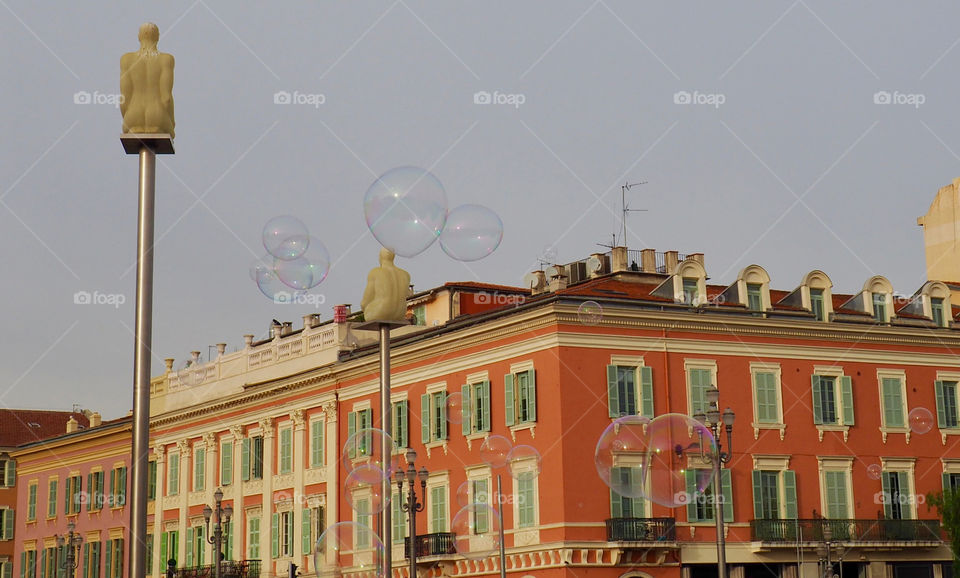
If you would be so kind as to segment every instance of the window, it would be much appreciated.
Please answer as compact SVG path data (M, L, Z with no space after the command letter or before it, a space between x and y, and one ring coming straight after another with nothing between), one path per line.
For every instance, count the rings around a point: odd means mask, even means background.
M356 523L367 527L372 528L371 524L370 505L369 499L364 498L355 501L355 517ZM355 547L358 549L365 549L371 546L369 539L370 533L361 531L355 537Z
M271 523L271 548L273 557L289 557L293 556L293 511L277 513L272 514Z
M688 522L714 522L715 500L719 499L722 506L723 517L725 522L733 522L733 497L730 470L720 469L721 491L719 498L715 497L715 482L712 478L712 470L696 469L686 469L684 473L687 498L687 514ZM704 480L709 480L708 484L703 484ZM704 490L698 490L701 486Z
M943 298L931 298L931 309L932 319L938 327L947 327L947 316Z
M960 490L960 473L943 473L942 477L943 491L956 491Z
M903 391L904 387L902 378L896 377L890 377L882 376L880 379L883 426L890 428L892 427L901 428L905 426L904 412L904 395Z
M167 568L167 561L171 559L177 559L178 555L179 537L178 531L170 531L161 533L160 548L160 561L163 568Z
M756 422L763 424L771 424L780 423L778 392L778 377L777 373L770 371L754 371L753 373Z
M31 482L28 491L28 511L27 520L32 521L36 520L36 515L38 492L38 484L35 482Z
M302 551L302 555L307 556L312 552L314 542L321 536L325 528L325 515L324 508L322 506L311 508L304 508L302 511L302 519L301 532L302 542L301 547ZM396 522L394 519L394 535L396 535ZM394 500L397 501L397 494L394 494Z
M292 432L291 428L287 427L280 429L279 435L279 459L278 468L280 474L290 473L293 469L292 460L293 451Z
M148 528L146 538L146 574L151 576L153 568L153 559L154 537L151 531Z
M409 447L409 423L408 419L409 411L408 412L409 404L407 400L400 400L392 404L392 418L391 422L392 434L395 448L405 448Z
M509 426L519 424L536 422L536 388L535 369L505 375L505 423Z
M645 517L646 510L643 498L632 498L623 496L610 489L611 518L640 518ZM640 467L631 467L619 466L611 469L611 479L618 479L617 486L622 488L629 487L636 487L643 483L642 478L642 471Z
M21 578L36 578L36 565L37 559L35 550L30 550L28 551L21 552ZM97 577L89 577L85 576L82 578L99 578Z
M57 548L46 548L41 553L41 578L53 578L57 575L58 550Z
M88 500L88 511L94 511L102 509L104 502L104 471L95 471L88 474L88 480L87 489L90 496Z
M810 293L811 311L814 315L815 319L819 321L826 321L824 302L824 289L816 289L810 288Z
M887 296L883 293L872 293L873 311L873 316L874 320L880 323L885 323L889 322L889 318L887 314Z
M227 439L220 442L220 475L219 477L221 486L228 486L232 484L233 466L233 449L234 445L232 439Z
M652 368L641 366L634 366L613 364L607 366L608 415L613 418L622 416L639 414L650 418L654 418L653 387ZM636 386L639 380L639 388Z
M371 408L360 410L348 413L348 439L358 431L373 428L373 414ZM351 447L348 448L350 458L370 457L374 450L374 436L373 432L367 432L366 434L356 437Z
M689 390L690 410L690 414L705 413L709 408L706 399L706 391L713 386L713 373L715 369L696 367L687 367L687 374Z
M262 479L263 475L263 436L254 436L256 437L243 438L241 446L241 477L243 481Z
M446 391L438 391L421 395L421 441L425 444L444 440L448 438L447 423ZM463 407L464 420L468 422L466 407ZM464 432L468 431L465 425Z
M847 376L830 376L813 374L812 379L812 388L814 423L817 424L854 426L854 418L852 388L851 378Z
M517 488L517 500L518 528L527 528L536 526L536 507L537 503L536 488L536 482L537 478L533 476L523 476L516 480Z
M8 459L4 460L0 460L0 474L2 474L2 482L4 487L14 487L16 478L16 462L12 459Z
M749 310L758 312L763 310L762 299L762 284L747 283L747 305Z
M425 305L420 305L413 308L413 314L416 326L426 326L426 320Z
M938 421L939 428L958 428L957 381L943 381L939 380L935 382L935 391Z
M311 422L310 426L311 430L310 445L310 467L313 468L321 467L325 464L324 447L324 430L325 424L322 418Z
M447 485L441 485L429 488L429 522L428 531L431 533L447 532Z
M883 471L881 478L883 491L882 496L885 518L894 520L911 519L908 471Z
M13 509L3 508L0 511L0 540L12 540L14 532L14 523L15 513Z
M186 567L201 566L204 564L204 557L206 542L204 535L204 526L197 526L186 528Z
M775 470L753 470L752 477L753 484L754 514L754 519L796 519L798 515L797 509L796 482L795 472L788 470L779 471Z
M490 381L485 379L462 386L462 409L463 413L462 432L466 435L482 432L487 432L491 430L490 413L491 404L490 395Z
M124 465L111 470L110 479L110 507L121 507L125 505L127 482L127 469Z
M843 471L828 470L824 471L825 509L826 517L832 519L849 519L849 507L847 487L848 471Z
M58 479L50 479L48 483L48 498L47 517L52 518L57 516L57 503Z
M476 479L471 481L470 492L471 490L472 503L490 505L490 492L489 490L490 480L486 479ZM474 511L474 522L473 529L475 534L479 535L484 534L490 531L490 523L488 509L479 508Z
M179 474L180 456L177 452L169 456L167 483L167 496L173 496L179 494Z
M148 462L148 500L155 500L157 491L157 463L154 459Z
M685 277L682 278L683 304L692 305L699 303L698 288L699 280L696 278Z
M122 578L123 574L124 550L124 540L120 537L119 539L107 540L106 544L105 561L105 570L104 574L105 578Z
M193 491L202 491L205 487L206 459L206 448L196 448L194 452L193 469Z
M70 515L79 513L83 502L81 482L82 478L80 475L77 475L66 478L65 483L65 502L64 504L65 514Z
M260 559L260 517L248 517L247 522L247 558L253 560Z

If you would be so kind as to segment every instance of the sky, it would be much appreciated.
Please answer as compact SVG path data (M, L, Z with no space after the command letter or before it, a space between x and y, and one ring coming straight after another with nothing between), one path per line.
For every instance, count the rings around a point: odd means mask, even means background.
M272 318L299 324L307 312L330 319L335 303L359 304L367 271L376 265L379 245L366 227L362 197L378 175L404 164L429 169L445 187L449 209L467 203L486 205L503 220L503 241L491 256L468 264L451 259L436 244L416 257L396 260L420 291L451 281L479 281L515 285L545 257L560 264L587 257L620 230L622 184L646 182L627 191L628 214L627 246L704 253L710 283L730 284L742 268L755 262L768 270L773 288L792 290L809 270L824 269L838 293L856 292L871 275L885 275L898 293L911 294L926 280L922 230L916 223L940 188L960 175L960 125L956 105L960 5L954 2L824 1L691 2L571 1L416 1L235 3L208 1L58 3L0 0L0 258L4 279L0 311L5 327L0 356L0 407L93 410L109 418L124 415L132 404L137 192L137 159L122 152L117 101L120 55L137 49L137 28L149 20L160 26L160 50L175 55L176 155L157 157L153 375L170 356L179 368L194 349L206 357L219 341L235 351L246 333L265 336ZM329 251L332 263L327 279L313 290L315 306L275 304L262 295L247 274L251 262L264 253L260 233L269 218L296 214ZM78 292L91 293L94 303L74 303Z

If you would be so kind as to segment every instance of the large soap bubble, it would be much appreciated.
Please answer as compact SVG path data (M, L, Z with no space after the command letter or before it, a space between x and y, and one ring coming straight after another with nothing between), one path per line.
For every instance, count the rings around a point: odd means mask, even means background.
M282 215L270 219L266 224L262 232L262 239L264 247L270 255L281 260L288 260L295 259L303 255L306 251L310 242L309 234L306 226L298 218L288 215Z
M373 464L364 464L356 467L348 474L344 483L344 487L347 501L354 510L364 514L377 514L383 511L391 497L383 493L383 482L385 475L381 468Z
M380 176L368 189L364 198L364 213L368 227L380 244L402 257L412 257L426 250L440 235L445 223L447 214L447 199L443 186L435 176L422 168L406 166L392 169Z
M697 420L684 414L673 413L659 416L653 419L647 429L647 456L644 463L646 483L643 487L643 496L663 506L672 507L682 506L697 498L696 494L703 492L712 480L712 467L688 470L689 461L703 462L712 459L716 446L712 431Z
M463 420L463 395L459 392L450 393L446 398L446 406L447 408L446 417L449 423L454 424L461 424Z
M460 261L475 261L486 257L494 252L501 242L503 234L503 223L496 213L484 206L473 204L465 204L455 208L447 215L446 222L440 237L441 248L449 256Z
M330 264L329 254L323 243L315 237L310 237L310 245L302 256L287 260L277 259L274 263L274 271L279 279L288 286L297 290L306 290L316 286L324 280L329 270Z
M498 512L488 505L483 503L470 503L462 508L454 517L452 521L452 530L455 535L455 548L458 553L468 559L477 560L491 556L497 553L500 544L499 537L499 525Z
M292 303L298 295L303 291L298 291L283 283L275 271L271 269L266 270L259 270L257 273L257 285L262 294L276 303Z
M506 437L499 435L491 435L485 439L480 448L480 455L483 462L495 469L505 466L508 462L508 455L513 446L512 442Z
M517 445L508 453L507 458L511 475L518 480L529 480L537 478L541 471L541 456L538 450L532 446L528 445Z
M352 572L362 572L364 576L375 576L379 578L384 576L384 545L374 530L365 524L347 521L331 525L321 534L314 549L314 563L317 575L321 577L341 577L348 569Z
M641 498L645 496L646 466L648 458L648 429L652 420L645 417L636 415L629 415L617 419L607 427L601 435L595 449L595 464L597 472L606 485L618 494L629 498Z
M394 460L392 454L394 442L390 435L377 428L361 428L349 436L343 445L341 459L344 473L348 474L355 468L366 465L381 466L384 453L383 449L385 444L389 467L394 467L400 464L400 460ZM387 471L384 475L389 475L393 472Z

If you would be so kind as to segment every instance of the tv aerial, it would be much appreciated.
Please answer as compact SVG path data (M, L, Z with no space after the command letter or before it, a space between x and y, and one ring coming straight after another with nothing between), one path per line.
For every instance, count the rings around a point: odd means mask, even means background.
M621 186L621 210L622 216L621 220L622 226L622 235L620 240L622 246L627 246L626 241L626 236L627 228L626 223L627 217L630 212L647 212L647 209L631 209L625 199L626 192L630 190L633 187L643 185L648 183L648 180L634 183L626 182ZM616 239L614 234L614 244L616 244Z

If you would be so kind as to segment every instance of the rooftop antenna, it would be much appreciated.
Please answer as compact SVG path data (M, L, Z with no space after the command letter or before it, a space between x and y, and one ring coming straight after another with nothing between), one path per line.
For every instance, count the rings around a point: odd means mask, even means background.
M633 183L625 182L621 187L622 197L621 195L622 227L622 233L621 242L622 246L626 247L626 232L627 228L626 223L626 219L629 212L646 212L646 209L632 209L626 204L625 195L632 187L647 184L647 181ZM614 244L616 244L616 240L614 236Z

